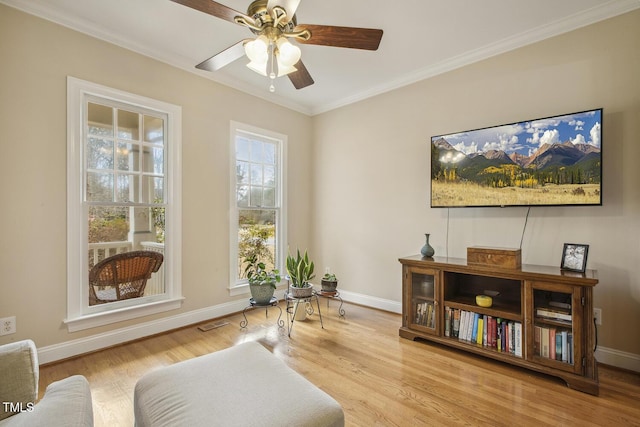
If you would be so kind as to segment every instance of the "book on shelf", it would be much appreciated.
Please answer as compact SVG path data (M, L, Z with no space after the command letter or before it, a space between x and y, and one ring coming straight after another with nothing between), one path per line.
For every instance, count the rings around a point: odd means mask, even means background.
M522 324L516 321L498 318L488 315L484 315L470 311L448 307L445 307L445 332L448 327L450 338L457 338L458 340L476 344L485 347L494 349L499 352L508 353L517 357L523 357L523 339Z
M517 322L515 324L515 355L518 357L522 357L522 327L521 323Z
M445 322L444 324L445 328L444 335L445 337L449 337L451 336L451 332L450 327L451 329L450 315L450 311L451 311L449 307L445 307L444 313L445 317Z
M466 341L471 341L472 337L475 319L475 313L471 312L467 312L468 322L466 336Z
M555 352L555 359L559 361L562 361L563 356L562 351L562 331L557 331L556 334L555 339L556 337L555 344L556 349Z
M566 363L573 364L573 338L572 333L568 330L536 325L534 328L534 354L541 357L555 360Z
M489 325L488 330L488 337L489 347L495 348L497 347L496 340L496 319L492 316L488 316L488 321Z
M489 347L490 346L489 339L490 334L489 333L489 320L490 316L484 314L483 319L483 346Z
M474 312L464 311L466 318L466 322L465 333L464 337L465 341L470 341L473 332L474 316Z
M468 341L476 342L477 341L477 337L479 322L479 314L477 313L473 313L472 329L471 334L468 339Z
M541 337L540 341L541 345L541 351L540 356L542 357L549 358L549 328L541 328Z
M505 339L505 352L508 353L512 353L512 329L511 322L505 322L504 331L506 332L504 333Z
M573 350L573 336L571 332L568 332L567 343L567 351L568 363L572 364L574 363Z
M509 337L508 322L506 321L502 321L501 324L501 344L502 352L508 353L509 351Z
M416 304L416 308L415 323L419 325L425 326L431 328L435 327L435 317L434 302L422 302Z
M460 324L460 310L456 310L452 309L453 315L453 337L457 337L459 336Z
M509 353L514 354L515 354L515 322L510 321L508 324L509 336Z
M541 318L559 321L570 322L572 321L571 309L566 309L555 307L542 307L536 307L536 316Z
M468 323L469 325L468 318L468 312L464 311L465 310L460 310L460 330L459 337L457 337L461 340L466 340L467 331Z

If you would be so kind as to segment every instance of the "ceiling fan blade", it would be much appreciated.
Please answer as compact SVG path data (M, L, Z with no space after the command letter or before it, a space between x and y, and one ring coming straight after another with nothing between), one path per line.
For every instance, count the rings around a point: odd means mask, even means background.
M300 0L268 0L267 9L271 11L274 6L279 6L283 8L287 13L287 21L291 20L295 13L300 3Z
M315 83L302 61L303 60L299 60L294 67L298 70L289 74L288 75L290 80L296 89L302 89Z
M296 39L299 43L308 44L360 49L369 50L377 50L383 34L383 30L379 29L374 29L320 25L302 24L295 27L294 31L310 30L311 36L309 40Z
M170 0L172 1L202 12L230 22L235 23L235 17L240 16L249 22L253 22L253 19L249 17L245 14L237 11L224 5L211 0Z
M196 68L207 71L216 71L245 55L244 44L246 40L242 40L237 43L222 51L197 65Z

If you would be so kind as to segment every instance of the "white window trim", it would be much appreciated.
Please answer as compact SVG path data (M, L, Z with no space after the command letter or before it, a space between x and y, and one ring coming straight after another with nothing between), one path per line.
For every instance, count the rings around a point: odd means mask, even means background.
M180 308L183 300L181 285L181 186L181 148L182 120L181 107L175 105L129 93L68 76L67 81L67 288L67 317L64 321L70 332L86 329L175 309ZM165 273L166 293L162 296L151 298L140 304L124 304L112 310L88 314L88 278L87 255L85 244L88 226L82 205L83 195L83 152L83 99L91 95L144 108L167 113L167 138L170 142L166 153L167 159L167 204L171 205L172 213L167 219L166 227L171 233L171 244L165 247Z
M287 167L287 136L285 135L236 121L230 121L230 190L229 194L230 220L229 251L230 255L229 264L229 296L244 295L249 294L249 287L247 282L241 283L236 283L237 260L238 254L237 250L238 228L238 213L236 195L236 171L235 140L238 132L255 135L261 138L267 138L276 141L280 144L279 155L280 172L278 177L280 213L276 239L280 242L279 251L277 255L281 265L275 266L282 274L285 269L287 233L287 189L286 185Z

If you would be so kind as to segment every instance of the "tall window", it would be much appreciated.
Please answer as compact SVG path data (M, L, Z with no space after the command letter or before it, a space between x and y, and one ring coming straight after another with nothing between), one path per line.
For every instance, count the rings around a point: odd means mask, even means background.
M175 190L179 181L179 107L121 92L75 79L69 77L69 168L68 172L69 244L68 324L70 329L81 329L95 325L97 318L101 324L161 311L164 304L180 299L179 268L180 229L178 219L180 212L178 194ZM131 286L121 289L88 280L90 273L96 264L118 254L133 251L150 251L163 253L164 262L145 282L146 286L135 289ZM120 269L106 275L124 275ZM92 322L84 321L88 316Z
M275 268L282 270L285 256L285 195L284 181L285 165L284 159L286 136L238 123L232 122L231 126L232 144L232 167L231 234L230 238L231 254L231 283L232 295L247 282L244 272L244 258L255 255L270 269Z

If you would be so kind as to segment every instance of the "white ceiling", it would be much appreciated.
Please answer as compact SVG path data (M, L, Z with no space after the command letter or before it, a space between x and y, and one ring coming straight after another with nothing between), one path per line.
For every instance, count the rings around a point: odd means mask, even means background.
M301 45L302 58L316 84L297 91L286 77L276 79L276 93L268 92L269 79L248 70L244 57L216 72L206 72L195 69L195 65L252 34L248 29L166 0L0 0L0 2L227 85L310 115L321 113L510 50L639 8L640 0L401 0L384 2L376 0L302 0L296 14L299 23L347 26L382 29L384 33L378 52L321 46ZM219 0L223 4L244 13L251 0Z

